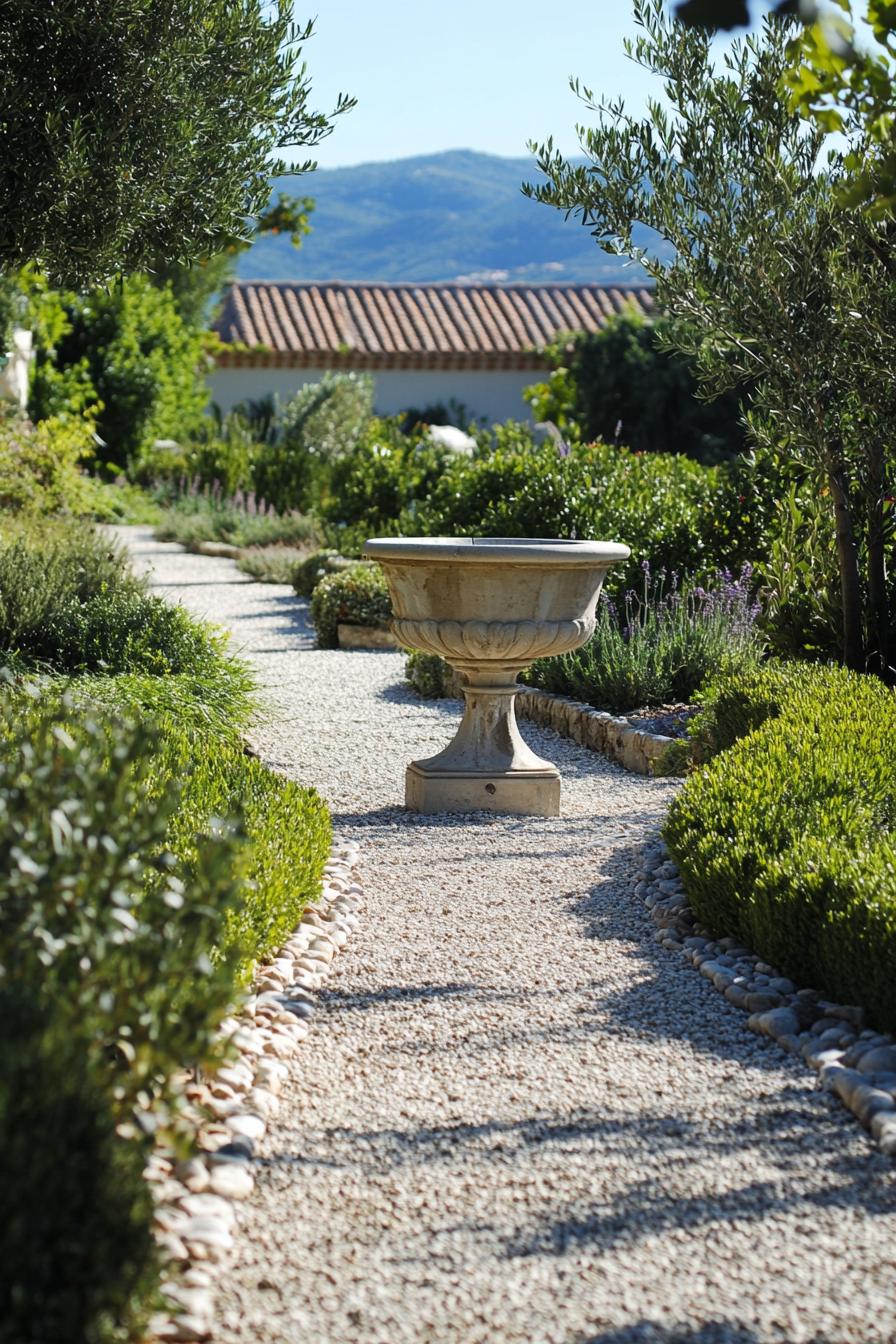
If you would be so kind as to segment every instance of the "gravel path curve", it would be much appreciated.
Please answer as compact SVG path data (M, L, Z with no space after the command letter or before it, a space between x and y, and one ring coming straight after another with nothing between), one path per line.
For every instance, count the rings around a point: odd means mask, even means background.
M813 1090L813 1074L744 1028L744 1019L681 959L656 946L649 917L632 894L636 853L659 821L676 785L633 776L547 731L522 727L536 750L557 762L564 777L563 818L415 817L400 807L404 763L445 744L454 708L417 702L402 686L399 654L315 651L303 604L287 588L248 584L231 562L197 557L153 541L147 529L123 529L139 566L152 570L157 588L229 628L271 695L271 713L253 740L268 763L320 788L342 833L360 840L368 913L325 990L318 1025L262 1152L264 1167L244 1226L241 1259L225 1287L220 1344L761 1344L884 1344L896 1340L896 1174L834 1099Z

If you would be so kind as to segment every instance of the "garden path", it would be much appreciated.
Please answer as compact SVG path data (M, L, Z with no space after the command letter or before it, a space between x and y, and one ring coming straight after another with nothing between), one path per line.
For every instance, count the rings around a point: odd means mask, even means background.
M813 1089L814 1074L745 1029L745 1019L679 956L653 943L651 921L632 891L637 852L660 820L676 785L632 776L550 732L523 725L536 750L559 763L565 781L562 819L408 816L400 806L404 762L443 745L455 708L418 702L402 684L399 654L316 651L305 607L287 588L249 584L231 562L197 557L153 541L147 528L126 530L136 559L158 589L229 628L270 695L270 716L253 732L253 743L267 763L322 790L341 833L360 840L366 915L322 994L317 1023L264 1145L258 1187L244 1217L241 1252L225 1286L220 1344L698 1344L879 1344L896 1339L896 1176L840 1104Z

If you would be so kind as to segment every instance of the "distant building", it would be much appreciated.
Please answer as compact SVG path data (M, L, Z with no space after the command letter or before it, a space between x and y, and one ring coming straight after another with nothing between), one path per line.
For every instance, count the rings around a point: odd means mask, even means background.
M541 350L563 332L600 330L610 316L630 308L643 315L652 309L652 291L646 286L604 286L596 284L540 284L288 283L237 281L231 286L215 328L223 341L236 347L219 355L209 380L212 398L224 412L242 401L275 394L285 403L303 383L317 381L327 370L370 371L376 379L376 411L385 414L461 402L471 417L492 422L529 417L521 392L551 367Z

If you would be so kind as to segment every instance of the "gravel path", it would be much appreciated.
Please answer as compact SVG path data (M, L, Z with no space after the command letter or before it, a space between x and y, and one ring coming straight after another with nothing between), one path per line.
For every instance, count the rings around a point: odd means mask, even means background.
M268 763L320 788L342 833L360 840L368 913L324 993L317 1029L262 1153L265 1165L244 1227L241 1259L226 1287L221 1344L749 1344L881 1344L896 1340L896 1175L832 1097L812 1090L814 1075L744 1028L744 1020L689 965L654 944L649 916L632 895L634 855L659 820L676 786L631 775L547 731L523 725L536 750L557 762L564 777L564 815L560 820L408 816L400 806L404 763L443 746L456 712L444 704L420 704L402 686L399 654L315 651L303 604L286 588L248 584L230 562L194 557L153 541L146 529L127 529L139 565L153 569L159 589L230 628L271 694L273 709L253 741Z

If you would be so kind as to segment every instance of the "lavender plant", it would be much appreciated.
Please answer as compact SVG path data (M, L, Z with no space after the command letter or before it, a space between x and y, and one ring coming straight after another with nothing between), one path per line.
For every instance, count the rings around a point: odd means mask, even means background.
M241 547L291 547L307 550L316 540L314 523L308 516L298 513L277 513L273 506L249 490L238 490L228 495L219 481L204 483L196 478L180 482L178 494L166 509L156 533L160 540L172 540L190 546L202 541L221 541Z
M736 579L728 569L718 571L707 588L660 569L654 575L647 560L642 562L642 590L628 590L619 605L602 593L594 636L582 649L559 657L536 661L523 677L529 684L590 703L594 707L618 712L690 701L703 682L724 663L742 668L759 662L765 643L756 625L760 609L751 592L752 567L745 565Z

